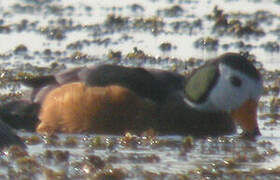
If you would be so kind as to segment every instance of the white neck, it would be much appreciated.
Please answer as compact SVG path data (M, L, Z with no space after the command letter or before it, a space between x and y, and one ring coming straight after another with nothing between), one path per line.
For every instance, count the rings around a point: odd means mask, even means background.
M249 77L246 75L238 71L231 68L224 64L219 64L219 70L220 74L215 85L209 94L204 103L198 104L192 102L185 98L185 102L190 106L196 109L208 111L224 111L228 112L237 108L241 106L245 101L249 99L253 99L258 100L263 90L262 81L258 81ZM240 87L236 87L231 84L230 79L233 76L237 77L242 80L242 84Z

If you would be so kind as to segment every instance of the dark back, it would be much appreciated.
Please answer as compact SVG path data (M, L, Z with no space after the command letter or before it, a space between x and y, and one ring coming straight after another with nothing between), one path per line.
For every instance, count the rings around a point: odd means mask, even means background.
M119 85L125 87L133 91L142 97L145 97L153 100L157 102L163 102L171 91L183 90L184 82L184 77L176 73L160 70L146 69L139 67L127 67L115 65L102 65L93 69L89 69L86 76L85 82L91 86L96 86Z

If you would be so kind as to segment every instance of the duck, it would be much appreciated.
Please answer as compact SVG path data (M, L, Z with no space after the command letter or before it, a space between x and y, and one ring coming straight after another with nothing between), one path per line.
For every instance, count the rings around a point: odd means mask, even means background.
M263 85L262 76L253 63L244 56L238 53L229 52L208 60L204 64L187 75L159 69L123 66L114 64L105 64L67 69L52 75L43 76L22 80L23 84L32 88L29 101L7 103L5 108L0 108L0 117L3 116L1 112L13 112L13 117L6 113L4 119L24 121L22 117L28 117L29 122L20 124L31 124L31 129L35 129L39 134L70 133L87 133L121 135L126 132L132 132L139 133L151 129L162 135L218 136L236 133L236 127L240 126L245 135L254 137L260 135L257 119L257 111L258 103L263 91Z
M2 121L0 119L0 150L1 150L6 147L13 146L11 145L16 145L22 148L26 148L26 146L19 136L16 133L12 128Z

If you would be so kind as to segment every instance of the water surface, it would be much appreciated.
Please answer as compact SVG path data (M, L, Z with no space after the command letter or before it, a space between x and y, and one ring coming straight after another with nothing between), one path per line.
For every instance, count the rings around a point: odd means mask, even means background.
M108 0L104 1L62 0L10 0L0 2L0 48L1 82L1 96L5 97L11 93L18 94L27 89L16 83L6 82L9 78L14 77L20 72L30 73L35 75L52 73L64 68L101 63L116 63L135 66L153 67L163 69L174 69L181 73L190 71L208 59L229 51L249 53L257 62L264 76L266 92L261 99L258 117L262 134L256 141L249 141L241 139L236 135L225 137L198 139L191 139L179 136L170 136L160 137L156 136L146 137L123 136L119 137L92 135L61 135L50 139L42 137L35 133L19 132L22 137L28 140L33 139L27 150L30 155L24 155L20 160L1 154L1 162L0 178L6 179L16 177L20 179L27 177L34 179L46 178L53 179L96 179L101 178L132 179L278 179L280 162L279 155L280 145L279 104L279 61L280 17L279 12L280 2L276 0L209 0L205 1L187 0L124 0L120 1Z

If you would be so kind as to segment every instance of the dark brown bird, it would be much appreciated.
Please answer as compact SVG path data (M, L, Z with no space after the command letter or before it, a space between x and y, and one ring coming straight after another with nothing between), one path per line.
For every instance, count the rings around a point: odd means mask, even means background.
M24 148L26 147L24 143L22 141L19 136L17 136L15 132L6 124L0 120L0 149L7 147L11 145L16 145L20 146Z

